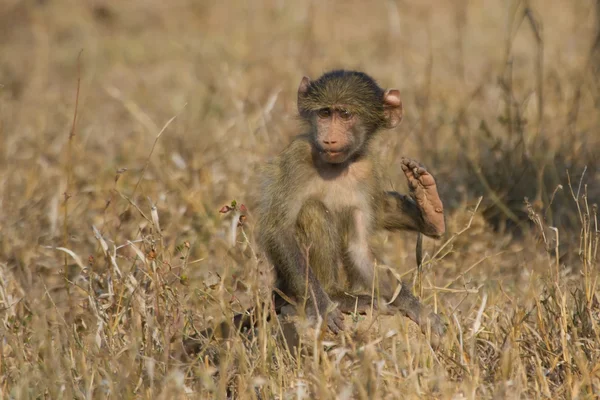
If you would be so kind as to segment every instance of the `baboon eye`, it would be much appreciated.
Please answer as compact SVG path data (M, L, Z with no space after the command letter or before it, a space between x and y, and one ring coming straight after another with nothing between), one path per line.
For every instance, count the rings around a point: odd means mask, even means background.
M319 110L318 109L317 113L320 118L326 118L330 117L331 113L331 110L328 108L323 108Z
M345 120L347 120L351 118L352 116L351 112L345 109L341 109L339 112L340 117Z

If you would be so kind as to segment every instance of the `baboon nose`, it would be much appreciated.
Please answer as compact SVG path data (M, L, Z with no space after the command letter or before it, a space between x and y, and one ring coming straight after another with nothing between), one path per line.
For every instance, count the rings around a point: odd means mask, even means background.
M324 140L323 142L328 145L332 145L337 143L337 141L330 141Z

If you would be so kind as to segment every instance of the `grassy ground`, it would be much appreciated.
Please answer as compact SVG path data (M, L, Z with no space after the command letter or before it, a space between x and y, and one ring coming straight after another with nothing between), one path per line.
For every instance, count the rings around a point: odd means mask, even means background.
M325 1L321 2L148 0L141 1L3 0L0 5L0 398L303 398L596 398L600 393L600 307L597 284L599 235L596 203L600 200L599 50L594 47L597 11L595 1ZM308 355L294 358L279 338L280 323L261 314L259 335L211 342L196 357L185 356L180 340L267 296L271 269L254 247L251 199L255 169L283 148L298 129L295 107L296 88L303 75L315 76L335 66L361 69L402 92L407 117L397 130L382 132L380 147L391 187L406 190L399 163L401 155L419 159L437 176L448 214L449 235L441 242L426 241L426 260L421 294L424 301L445 315L450 327L441 349L434 352L403 318L347 318L348 333L321 343L307 333L301 338ZM383 235L381 262L409 280L414 270L414 234ZM218 209L234 200L248 205L246 224L238 229L236 212L221 214Z

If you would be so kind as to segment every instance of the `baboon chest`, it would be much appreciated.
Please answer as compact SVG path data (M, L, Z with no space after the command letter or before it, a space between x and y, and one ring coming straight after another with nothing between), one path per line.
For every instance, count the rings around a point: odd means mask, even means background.
M365 223L369 225L365 228L370 228L371 220L373 216L373 206L376 187L371 164L364 162L352 164L344 171L325 171L314 175L302 191L298 192L298 209L308 201L318 201L324 205L327 213L331 215L327 220L337 225L341 225L347 228L353 225L356 214L361 214Z
M320 185L320 190L312 195L322 201L326 208L338 218L356 212L360 212L370 214L371 206L371 195L364 183L354 181L350 179L337 181L332 183L323 181Z

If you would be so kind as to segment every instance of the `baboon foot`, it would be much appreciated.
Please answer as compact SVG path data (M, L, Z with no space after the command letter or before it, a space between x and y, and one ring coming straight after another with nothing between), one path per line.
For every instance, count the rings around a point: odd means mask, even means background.
M336 309L330 311L322 317L326 320L329 330L335 334L337 334L345 329L344 324L344 316L340 309L336 308Z
M433 348L436 349L438 348L441 342L441 338L445 335L447 328L441 317L437 314L431 312L421 325L420 327L423 333L427 334L428 329L430 329L430 342Z
M447 329L446 325L438 314L431 312L427 315L427 314L418 315L412 312L406 312L405 315L419 326L421 332L425 335L430 334L430 343L433 348L437 349L441 343L441 339L445 334Z
M431 174L422 166L417 161L403 157L401 161L401 167L407 179L409 188L412 196L415 200L422 214L424 220L437 232L444 232L445 225L442 201L439 196L435 180Z
M340 309L335 303L330 301L329 305L325 309L325 306L319 313L327 327L332 333L337 334L345 329L344 324L344 315ZM315 322L317 314L313 307L306 307L306 315L311 321Z

